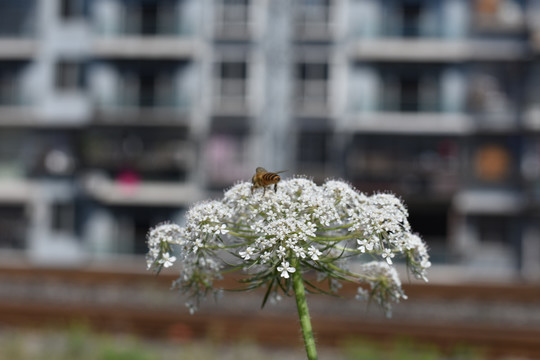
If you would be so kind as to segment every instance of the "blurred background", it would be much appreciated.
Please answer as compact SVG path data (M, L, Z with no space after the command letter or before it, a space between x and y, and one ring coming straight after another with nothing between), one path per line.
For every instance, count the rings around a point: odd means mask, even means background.
M446 316L439 324L458 318L468 324L491 320L478 333L514 321L521 337L540 354L540 217L540 0L94 0L0 0L0 303L17 324L15 305L45 303L60 311L65 304L91 302L65 318L83 313L97 303L101 306L134 298L132 288L149 280L144 276L147 228L166 220L182 223L183 214L192 202L221 195L223 189L240 180L249 181L257 165L274 171L286 169L285 177L303 173L321 184L326 178L342 178L366 193L391 190L407 203L413 228L428 242L434 266L429 276L435 286L407 285ZM405 307L395 321L411 321L413 310ZM198 333L185 324L185 309L177 309L188 335ZM88 285L106 295L88 300ZM122 295L116 289L127 279L133 282ZM157 298L147 295L141 307ZM386 321L377 313L374 323ZM417 322L425 316L417 309ZM18 311L23 318L29 307Z

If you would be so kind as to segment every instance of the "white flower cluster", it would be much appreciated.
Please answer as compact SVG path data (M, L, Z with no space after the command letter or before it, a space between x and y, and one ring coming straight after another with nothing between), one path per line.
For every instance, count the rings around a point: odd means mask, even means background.
M390 301L399 302L400 299L407 299L407 296L403 292L397 271L388 264L384 262L378 262L374 261L363 265L361 269L362 274L364 274L366 282L370 289L380 289L377 291L368 292L363 288L359 286L357 298L360 299L364 299L369 296L373 297L383 308L387 316L391 316L391 310Z
M163 223L150 230L147 237L148 241L147 242L149 249L149 251L146 256L148 269L154 269L159 271L163 267L171 267L176 260L176 257L171 255L171 245L178 244L181 238L180 235L182 230L177 224Z
M248 277L244 282L248 289L267 285L267 294L277 293L280 288L286 293L290 287L290 276L310 270L325 278L331 278L335 284L339 280L350 280L368 284L371 290L370 296L387 308L389 300L397 300L404 297L396 272L391 266L396 258L404 258L414 275L425 280L425 271L430 265L426 247L420 238L412 233L407 218L408 214L401 201L391 194L378 194L367 196L357 191L344 182L331 180L320 186L305 178L294 178L280 182L277 192L252 192L250 183L245 182L237 184L227 191L221 201L211 201L197 204L188 211L184 228L171 224L161 224L148 233L148 266L156 270L170 266L176 260L171 251L174 246L181 263L181 275L177 282L178 287L197 299L189 304L195 310L198 299L213 289L213 280L220 278L222 271L246 270ZM346 261L350 261L356 256L360 261L369 258L376 261L364 265L359 273L352 273L344 267Z

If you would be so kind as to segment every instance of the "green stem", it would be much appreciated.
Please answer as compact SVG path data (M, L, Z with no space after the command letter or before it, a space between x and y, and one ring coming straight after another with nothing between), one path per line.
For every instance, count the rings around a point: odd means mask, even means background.
M259 235L253 235L243 234L233 231L229 231L228 234L234 236L242 238L251 239L255 239L261 236Z
M343 225L332 227L322 228L318 230L325 232L326 231L338 230L342 229L346 229L352 226L355 223L348 223Z
M292 272L293 287L295 294L298 312L308 360L317 360L317 355L315 341L312 329L310 317L306 299L305 292L301 270L298 259L294 258L291 265L297 270L293 273Z
M314 241L320 242L323 241L330 241L337 242L350 239L357 237L358 233L352 233L347 235L339 236L320 236L318 235L314 237L309 237Z

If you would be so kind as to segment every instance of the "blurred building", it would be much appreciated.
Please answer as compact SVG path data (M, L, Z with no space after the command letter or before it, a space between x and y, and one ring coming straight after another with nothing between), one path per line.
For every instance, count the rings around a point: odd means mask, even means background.
M451 271L496 277L520 275L532 279L540 279L540 0L294 0L0 0L0 245L4 254L22 253L34 262L72 263L124 254L145 254L145 234L149 227L163 220L181 221L183 211L194 201L211 196L240 179L248 180L256 166L310 175L318 182L332 176L346 179L363 191L390 190L400 195L409 207L412 225L429 243L434 262Z

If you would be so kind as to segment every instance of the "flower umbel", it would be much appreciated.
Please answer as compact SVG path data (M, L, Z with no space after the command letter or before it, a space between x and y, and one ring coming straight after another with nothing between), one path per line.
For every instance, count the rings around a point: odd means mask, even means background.
M244 271L246 276L241 283L246 290L267 286L263 304L270 298L277 298L280 291L289 296L293 286L292 278L301 279L306 270L315 273L319 279L328 279L331 291L338 291L341 281L353 281L360 285L358 298L372 297L390 314L390 302L405 298L396 270L391 266L402 259L407 263L412 274L426 281L426 271L430 264L426 246L420 238L411 232L407 210L398 198L386 193L368 196L357 191L344 182L331 180L320 186L304 177L281 181L277 192L251 193L251 183L239 183L225 192L223 199L195 204L187 213L185 227L165 222L148 231L148 268L158 271L175 263L180 263L181 277L175 282L178 288L192 298L188 301L190 310L196 310L200 300L210 292L220 292L214 286L214 280L220 279L223 272ZM307 291L324 292L329 290L320 289L315 281L304 281Z

